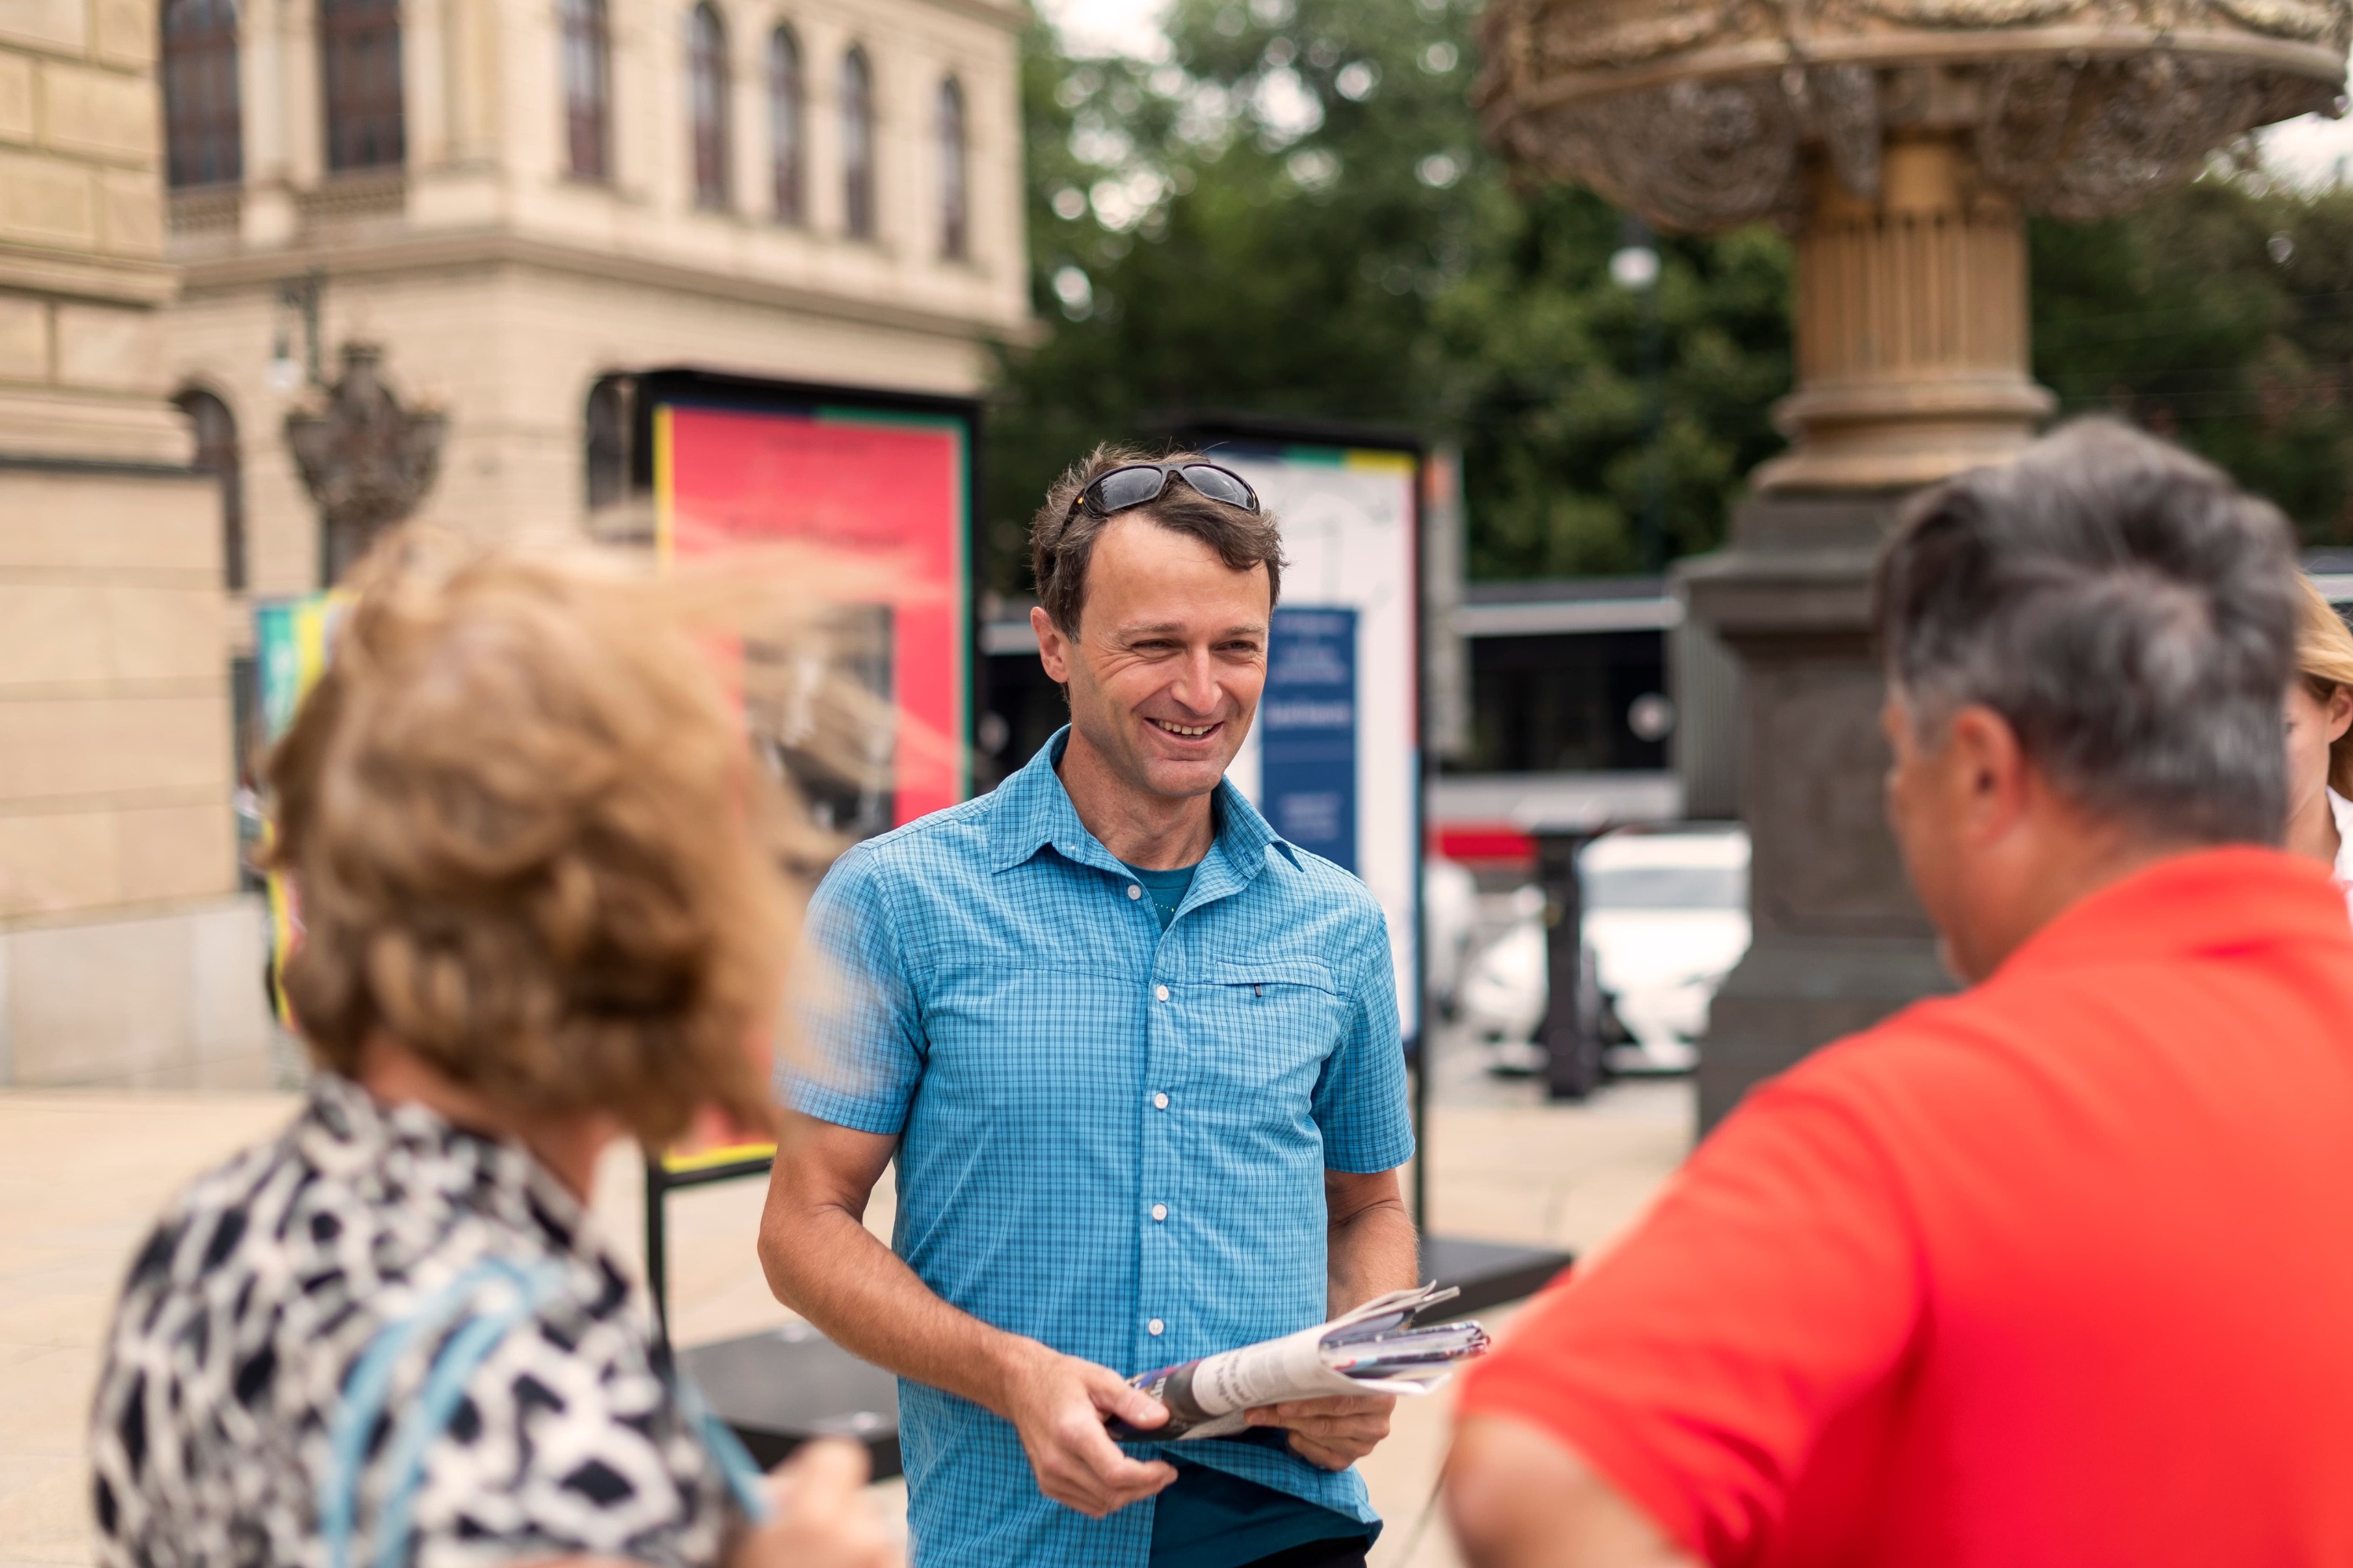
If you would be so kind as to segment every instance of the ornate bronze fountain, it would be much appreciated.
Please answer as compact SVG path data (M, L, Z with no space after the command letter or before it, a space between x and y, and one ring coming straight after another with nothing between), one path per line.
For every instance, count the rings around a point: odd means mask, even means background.
M1792 450L1758 470L1726 550L1678 571L1695 619L1726 641L1741 663L1740 809L1755 841L1752 951L1718 999L1700 1074L1703 1121L1715 1120L1756 1078L1946 982L1879 818L1878 679L1867 639L1867 580L1877 543L1908 491L2022 447L2053 406L2030 376L2024 215L2082 221L2124 212L2166 185L2189 178L2251 129L2309 111L2341 112L2353 0L1489 0L1479 102L1490 139L1522 166L1589 186L1665 231L1703 232L1772 219L1796 238L1796 388L1776 411Z

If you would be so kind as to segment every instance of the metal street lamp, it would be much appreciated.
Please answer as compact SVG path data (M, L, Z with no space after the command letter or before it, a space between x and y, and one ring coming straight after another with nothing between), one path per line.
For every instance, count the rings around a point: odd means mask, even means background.
M330 587L360 559L381 532L411 515L433 485L447 429L446 417L436 408L405 408L381 377L382 345L348 342L342 349L342 375L332 388L319 388L285 417L284 438L322 517L322 581Z

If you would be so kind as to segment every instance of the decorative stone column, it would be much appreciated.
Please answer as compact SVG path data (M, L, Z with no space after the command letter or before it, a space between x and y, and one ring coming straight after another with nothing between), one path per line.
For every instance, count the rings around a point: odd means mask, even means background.
M215 480L190 468L191 431L174 408L161 310L176 286L164 252L153 6L134 1L0 6L0 1085L174 1085L260 1081L269 1033L258 983L264 932L258 906L237 898L221 496Z
M1808 173L1807 216L1797 240L1796 352L1799 387L1776 412L1797 450L1758 470L1755 483L1765 491L1853 490L1918 484L2013 454L2052 408L2052 397L2030 380L2024 216L2014 200L1987 182L1968 145L1947 132L1894 141L1884 150L1876 197L1853 193L1822 163Z
M1868 580L1881 542L1910 493L1969 467L2013 456L2053 407L2030 376L2024 214L2037 210L2075 221L2117 213L2200 169L2213 150L2256 125L2341 103L2353 0L1490 0L1480 101L1491 140L1525 166L1584 183L1665 231L1710 231L1761 219L1778 222L1797 242L1797 387L1775 412L1792 450L1759 468L1724 551L1677 568L1695 616L1725 641L1742 663L1741 811L1754 839L1753 948L1717 999L1700 1072L1702 1125L1713 1125L1757 1079L1948 982L1881 818L1880 676L1868 635Z

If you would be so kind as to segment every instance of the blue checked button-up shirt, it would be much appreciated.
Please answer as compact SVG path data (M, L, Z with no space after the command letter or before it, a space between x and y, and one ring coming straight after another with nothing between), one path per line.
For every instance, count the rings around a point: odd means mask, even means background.
M1306 1327L1326 1317L1325 1169L1370 1173L1400 1166L1413 1150L1388 944L1379 906L1356 878L1281 839L1230 783L1216 792L1216 839L1166 934L1125 870L1082 824L1056 773L1062 734L994 792L863 843L839 861L812 903L812 938L842 971L810 1021L803 1059L784 1073L788 1101L822 1121L900 1139L894 1249L939 1297L986 1321L1130 1375ZM916 1568L1144 1568L1150 1558L1153 1502L1094 1521L1043 1498L1010 1424L962 1398L902 1381L902 1437ZM1363 1480L1253 1443L1131 1444L1145 1458L1172 1447L1183 1456L1373 1524Z

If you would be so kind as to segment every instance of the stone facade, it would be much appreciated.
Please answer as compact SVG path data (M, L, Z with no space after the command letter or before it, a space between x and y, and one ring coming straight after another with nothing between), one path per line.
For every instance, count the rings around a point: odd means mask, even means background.
M170 374L176 387L217 395L235 418L242 459L249 590L270 597L320 587L320 530L280 432L291 397L269 374L278 347L301 357L303 325L281 296L286 283L318 277L319 334L332 377L335 344L356 338L383 344L385 377L404 399L438 404L449 421L438 479L422 515L484 535L586 524L586 406L600 376L679 365L765 377L964 394L981 387L988 339L1021 336L1029 324L1018 90L1019 8L1007 0L712 0L725 49L723 207L699 206L688 4L681 0L615 0L598 6L607 52L604 176L575 171L557 5L540 0L410 0L403 17L406 157L399 164L336 173L325 169L321 47L311 4L245 9L237 28L243 180L173 191L170 252L185 268L182 297L171 314ZM874 141L871 238L849 234L841 72L853 47L871 68ZM769 54L783 26L800 61L800 213L776 214ZM967 175L963 256L945 255L938 95L952 78L962 94Z
M283 6L153 0L0 0L0 1084L233 1085L264 1080L276 1041L262 1004L263 923L237 871L235 683L251 643L251 600L320 587L321 532L280 434L301 388L272 366L310 356L308 313L329 376L341 344L375 341L402 397L439 406L450 432L426 516L481 534L585 525L587 401L601 377L680 365L769 377L958 394L979 389L989 341L1029 330L1014 0L707 0L702 18L682 0L303 0ZM202 401L200 461L235 466L238 499L191 467L191 431L169 399ZM797 189L778 188L778 125L797 151ZM780 122L775 87L789 58L797 116Z
M227 648L217 489L189 468L190 436L171 405L164 307L174 285L164 251L153 10L143 0L11 0L0 5L0 1084L247 1082L259 1075L269 1034L259 982L259 911L237 895Z

